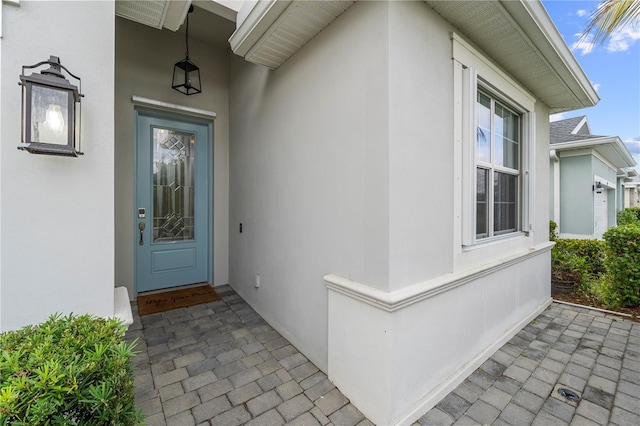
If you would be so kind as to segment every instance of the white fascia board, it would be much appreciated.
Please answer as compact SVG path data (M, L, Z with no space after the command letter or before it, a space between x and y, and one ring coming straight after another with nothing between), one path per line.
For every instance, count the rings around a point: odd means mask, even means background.
M246 2L242 7L238 13L238 20L236 30L229 39L230 46L235 54L244 57L262 36L288 7L292 1L286 0L263 0L265 1Z
M550 149L557 150L555 152L562 151L592 148L602 154L609 161L613 163L616 168L633 167L637 164L626 146L618 136L608 136L604 137L575 141L557 143L550 145ZM610 158L598 150L598 148L604 145L609 145L618 155L620 160L623 164Z
M600 99L590 81L560 34L540 1L534 1L520 0L516 1L508 0L501 0L501 4L513 17L535 46L559 74L569 90L583 107L595 106ZM562 111L571 110L567 108ZM551 112L559 112L560 110Z
M175 32L178 30L185 20L188 12L189 7L191 4L191 0L169 0L167 6L163 22L163 27Z
M591 132L587 122L587 118L588 117L584 116L577 126L571 131L571 134L578 134L581 128L585 125L587 126L588 133L591 134Z
M236 22L238 12L245 2L239 0L237 1L209 0L193 0L192 4L197 7L208 11L209 12L222 17L232 22Z

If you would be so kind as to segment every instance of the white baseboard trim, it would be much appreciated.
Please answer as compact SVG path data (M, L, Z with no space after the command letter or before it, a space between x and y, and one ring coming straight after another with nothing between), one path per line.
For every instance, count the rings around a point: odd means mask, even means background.
M530 322L543 312L554 300L549 298L527 316L509 329L500 337L478 354L470 361L447 379L417 402L412 409L399 419L395 424L398 425L408 425L413 423L443 399L507 342L521 330Z

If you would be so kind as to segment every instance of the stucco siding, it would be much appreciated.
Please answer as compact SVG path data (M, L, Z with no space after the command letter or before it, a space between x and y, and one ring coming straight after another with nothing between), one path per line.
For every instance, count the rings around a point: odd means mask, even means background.
M0 179L2 183L0 225L2 230L0 279L2 298L0 313L2 330L16 329L26 324L41 322L55 312L109 316L113 314L114 282L114 214L113 209L114 187L114 92L114 2L66 2L48 1L44 2L21 2L18 8L4 6L1 47L2 133ZM78 158L33 155L16 149L20 141L20 118L21 91L18 83L22 65L30 65L49 59L50 55L58 56L63 64L82 79L82 123L81 148L85 155Z
M465 367L489 355L492 342L505 338L550 300L548 226L549 135L548 107L534 101L535 137L530 146L532 230L463 251L459 237L462 224L455 211L458 180L455 173L462 161L454 150L454 69L451 38L454 29L423 2L357 2L274 72L232 57L231 72L230 282L239 294L321 368L328 369L329 378L376 424L390 424L408 418L435 401L438 393L464 375ZM383 309L370 300L397 300L414 291L419 301ZM329 296L322 279L328 274ZM425 295L442 285L436 296ZM260 275L260 287L256 289L256 275ZM464 327L473 322L471 332Z
M229 186L229 115L228 82L229 52L195 39L190 39L190 58L200 66L203 92L192 96L186 96L170 88L173 64L184 57L184 35L166 30L158 30L120 18L115 18L116 62L116 75L115 202L115 245L116 249L115 264L116 284L127 287L131 297L135 297L134 278L134 223L136 208L134 204L135 164L135 128L133 95L168 103L215 112L217 117L213 121L213 198L212 202L213 220L213 252L211 256L213 264L213 285L228 284Z
M454 167L453 146L453 78L451 58L451 37L452 27L423 2L390 2L388 6L389 38L389 167L390 225L389 290L395 290L417 282L433 278L452 271L453 229L455 218L453 212L454 183L452 172Z
M327 292L323 276L333 271L384 289L388 286L389 173L388 54L387 35L387 3L376 2L355 4L275 72L233 57L231 63L231 182L230 283L241 295L323 370L327 368ZM260 274L261 288L254 288L256 274Z

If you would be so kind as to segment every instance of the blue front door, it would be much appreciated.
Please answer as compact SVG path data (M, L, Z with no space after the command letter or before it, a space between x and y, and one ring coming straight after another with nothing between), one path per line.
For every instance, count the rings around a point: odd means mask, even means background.
M136 293L208 281L209 269L210 182L209 177L211 126L207 123L184 118L139 110L136 114L136 197L135 226L136 268Z

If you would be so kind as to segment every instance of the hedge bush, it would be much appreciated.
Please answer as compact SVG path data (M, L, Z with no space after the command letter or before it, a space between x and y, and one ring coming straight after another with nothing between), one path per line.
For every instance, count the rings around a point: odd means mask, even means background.
M0 334L0 425L142 425L142 414L134 404L134 389L130 358L135 354L133 350L136 342L129 344L123 341L124 328L118 320L97 318L88 316L66 316L54 315L42 324Z
M627 225L640 225L640 208L627 208L617 212L617 222L618 226Z
M606 242L607 252L606 260L608 285L605 303L611 306L635 306L640 305L640 226L631 224L612 228L605 232L604 237Z
M567 239L559 238L555 240L556 244L552 250L559 252L566 252L577 257L585 260L587 271L590 275L596 278L601 276L606 272L605 257L606 259L605 246L605 241L599 240Z

